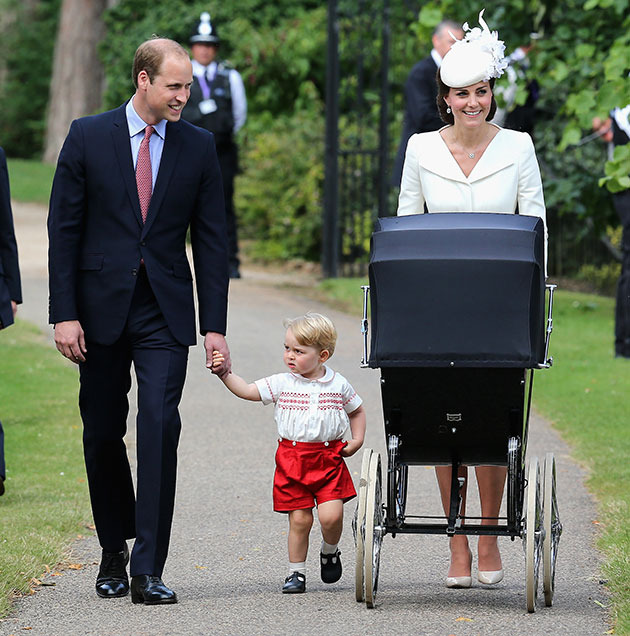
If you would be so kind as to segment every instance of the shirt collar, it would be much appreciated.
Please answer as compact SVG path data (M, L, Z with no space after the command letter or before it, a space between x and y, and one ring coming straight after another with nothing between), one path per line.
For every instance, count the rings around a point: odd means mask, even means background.
M431 56L433 59L438 68L441 66L442 60L443 59L439 54L436 49L432 49L431 52Z
M323 364L325 372L323 376L314 381L322 383L326 383L330 382L333 378L336 373L331 369ZM311 378L307 378L300 374L294 373L292 375L297 378L306 382L312 382Z
M612 113L612 115L616 122L619 127L630 137L630 104L624 108L617 107Z
M140 117L133 106L133 96L128 102L126 106L126 115L130 137L133 137L139 133L144 131L148 124ZM163 139L165 139L166 125L166 120L164 119L152 126L156 133Z
M192 63L193 75L198 76L202 76L206 74L206 69L211 69L213 75L217 64L216 61L211 62L207 67L201 64L194 59L190 62Z

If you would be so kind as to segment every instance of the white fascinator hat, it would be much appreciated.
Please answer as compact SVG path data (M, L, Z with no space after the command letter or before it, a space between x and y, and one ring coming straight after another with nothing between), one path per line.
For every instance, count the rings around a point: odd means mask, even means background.
M504 56L505 46L504 42L498 39L498 34L495 30L491 32L483 18L484 9L479 14L479 27L470 28L467 22L463 24L464 37L460 40L451 35L455 41L444 57L440 69L440 76L443 83L450 88L461 88L494 78L500 77L508 65Z

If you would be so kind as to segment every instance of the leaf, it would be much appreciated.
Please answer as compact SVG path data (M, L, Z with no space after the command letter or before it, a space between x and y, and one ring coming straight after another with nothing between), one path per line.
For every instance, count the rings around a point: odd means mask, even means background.
M473 622L473 619L466 617L460 617L456 619L456 622Z
M576 124L570 123L565 127L563 135L561 141L559 145L559 150L564 150L567 146L575 145L580 141L581 137L581 130Z
M84 567L83 564L76 563L72 563L67 565L68 569L75 570L79 570L83 568Z

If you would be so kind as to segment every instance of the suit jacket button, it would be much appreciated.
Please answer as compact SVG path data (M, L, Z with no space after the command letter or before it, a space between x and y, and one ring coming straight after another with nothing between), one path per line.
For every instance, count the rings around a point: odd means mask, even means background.
M146 242L144 241L143 241L139 244L144 247L145 245L146 247Z
M131 272L133 276L136 276L138 271L137 269L132 269L132 271Z

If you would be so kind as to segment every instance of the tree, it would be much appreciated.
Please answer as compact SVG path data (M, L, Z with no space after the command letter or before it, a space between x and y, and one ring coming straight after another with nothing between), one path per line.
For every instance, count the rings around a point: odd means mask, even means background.
M18 0L0 0L0 92L0 109L2 113L0 120L0 141L9 156L31 158L40 155L45 127L45 115L49 89L53 50L60 0L29 0L25 2Z
M55 162L72 119L98 111L101 107L104 84L104 70L97 51L97 46L106 33L102 15L106 8L114 4L115 0L63 0L55 47L52 77L48 109L44 161Z

